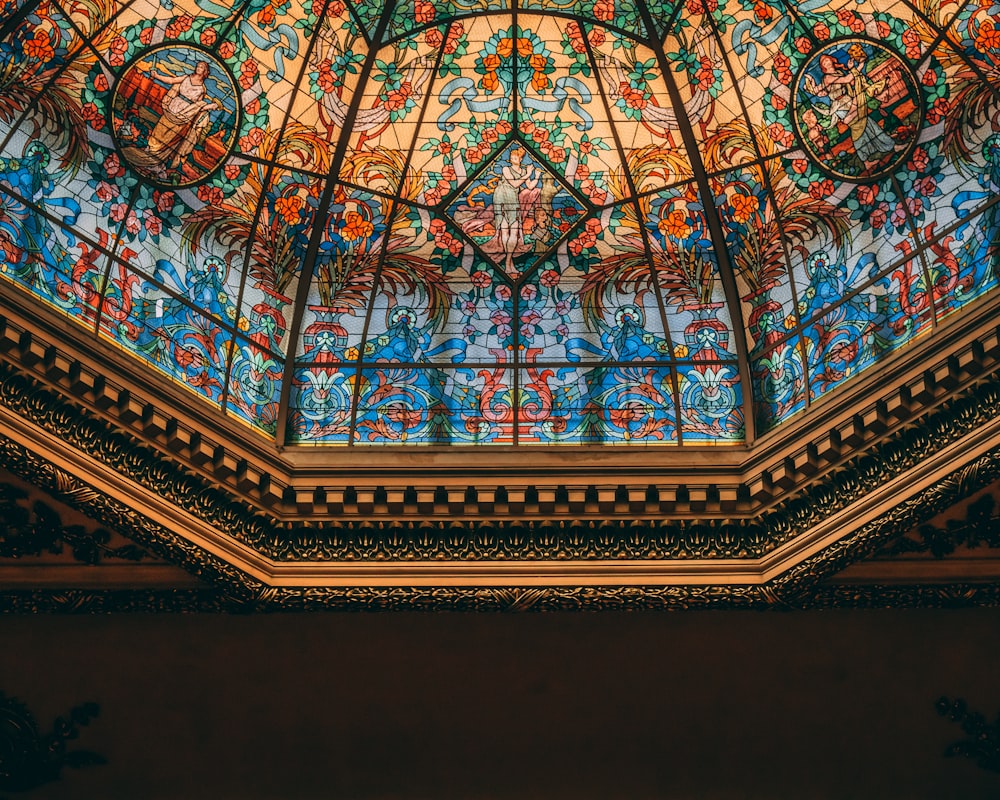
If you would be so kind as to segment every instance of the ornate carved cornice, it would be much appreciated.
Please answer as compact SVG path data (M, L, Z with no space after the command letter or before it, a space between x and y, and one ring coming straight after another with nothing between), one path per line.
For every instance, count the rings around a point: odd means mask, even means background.
M116 613L266 613L320 609L359 611L414 610L446 610L513 612L572 610L653 610L740 609L775 610L852 608L867 609L896 608L959 608L1000 606L1000 585L953 584L946 586L910 585L833 585L819 587L815 593L794 603L781 603L761 592L749 598L723 589L690 592L678 587L595 587L516 589L462 587L404 588L359 588L305 592L288 590L269 594L253 600L237 598L216 589L103 590L43 589L0 592L0 613L24 614L39 613L105 614Z
M887 383L859 412L847 407L856 394L843 395L796 426L802 436L750 451L727 450L725 463L701 470L708 453L688 453L685 465L666 467L661 453L627 469L602 473L601 482L573 482L589 476L577 454L567 461L567 473L551 465L518 472L501 463L493 468L491 484L452 465L420 473L374 466L364 476L371 486L350 487L336 463L327 472L283 462L291 482L274 495L278 480L248 480L250 461L245 452L233 468L238 444L214 445L203 432L164 417L135 387L115 384L9 318L0 319L0 465L216 587L218 593L193 591L178 603L232 610L335 608L539 608L794 607L848 603L856 587L822 588L836 572L924 523L941 510L1000 478L1000 338L996 329L975 330L991 307L939 334L952 348L929 367L911 356L890 361L881 376ZM13 592L0 596L0 605L13 609L64 607L100 611L132 603L171 604L167 596ZM682 477L708 472L721 482L695 488ZM610 469L600 450L594 450L590 474ZM977 602L994 603L994 592L977 584ZM338 490L316 481L344 481ZM195 451L213 456L198 463Z
M847 462L854 455L919 419L956 392L976 384L982 375L1000 369L1000 336L994 322L1000 309L1000 296L943 323L933 336L938 359L928 363L924 347L912 347L885 359L885 363L764 438L752 449L729 447L701 448L539 448L526 453L491 450L487 456L459 448L292 448L281 451L223 415L179 415L176 410L190 407L190 397L184 390L135 368L132 360L97 341L85 342L71 322L40 312L22 297L8 298L0 284L0 361L121 431L224 492L281 521L291 523L318 518L420 520L560 517L591 520L671 517L696 519L759 515L781 504L789 493Z
M762 556L887 482L916 467L967 436L979 433L989 443L994 435L990 426L1000 417L1000 375L987 376L916 423L900 429L767 512L755 517L676 519L593 519L517 518L425 520L352 518L291 524L233 499L203 478L161 456L155 450L59 397L27 376L0 368L0 402L3 408L133 482L275 560L354 559L572 558L576 559L655 558L741 558ZM0 439L6 467L89 510L108 499L67 472L38 466L29 450L6 435ZM989 459L974 484L984 487L994 473ZM121 510L112 517L128 525ZM961 485L964 492L972 485L970 477Z

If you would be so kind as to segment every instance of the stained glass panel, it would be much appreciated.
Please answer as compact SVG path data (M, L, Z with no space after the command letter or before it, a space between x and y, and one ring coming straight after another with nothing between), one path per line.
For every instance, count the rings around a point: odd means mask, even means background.
M1000 90L993 81L1000 49L993 5L830 0L738 2L734 0L404 0L293 0L232 5L190 0L58 4L12 0L0 12L9 21L0 51L0 273L3 290L25 292L80 323L80 333L120 349L281 445L724 445L744 442L747 416L767 432L916 338L927 336L997 284Z

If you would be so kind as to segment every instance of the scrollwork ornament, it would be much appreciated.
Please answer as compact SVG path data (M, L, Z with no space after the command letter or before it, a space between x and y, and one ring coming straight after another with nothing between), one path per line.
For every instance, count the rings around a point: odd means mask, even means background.
M53 475L59 492L68 495L81 487L81 483L76 477L61 469L53 468Z
M77 768L107 763L103 757L88 751L67 751L66 741L78 737L80 727L87 725L100 712L96 703L86 703L72 709L68 717L57 717L51 733L43 735L28 708L21 702L0 692L0 791L28 791L59 778L63 767Z
M941 526L926 524L920 525L912 535L904 536L888 544L883 551L890 555L926 552L939 559L950 555L959 547L976 548L982 546L1000 549L1000 515L996 514L997 499L991 494L985 494L970 502L965 511L964 519L949 519ZM956 494L962 496L972 493L981 480L980 474L981 466L978 461L971 465L977 468L970 473L965 470L954 482ZM974 474L977 480L967 480Z
M63 551L64 545L68 545L75 560L87 564L96 564L107 558L139 561L146 557L146 552L132 544L110 547L110 532L101 528L90 531L79 525L64 525L57 511L38 499L29 508L26 503L27 493L12 484L0 482L0 519L5 520L0 532L0 557L17 558L28 556L39 556L46 552L57 554ZM100 496L97 492L89 491L70 496L84 503ZM59 471L52 469L53 474L57 476Z
M891 541L967 496L1000 479L1000 448L964 466L920 494L903 501L889 512L865 525L774 579L770 585L775 597L794 606L809 605L809 597L815 594L820 583L860 559L872 555ZM995 600L985 604L995 604Z
M457 559L615 557L642 558L758 558L850 502L850 498L898 474L905 464L911 464L948 443L997 412L995 408L982 408L981 398L993 397L997 380L994 376L937 409L924 420L925 428L902 429L860 458L851 459L813 485L777 505L763 516L764 527L747 518L670 521L670 532L652 536L654 522L648 519L581 521L588 532L552 539L544 521L498 520L489 549L478 546L474 534L485 523L459 520L448 530L425 537L402 535L410 523L391 519L364 534L362 520L297 524L284 533L276 521L242 503L234 502L219 488L156 455L147 446L114 431L75 407L66 428L52 429L52 419L64 419L61 414L35 416L35 421L49 425L52 431L77 445L91 444L87 451L241 541L278 560L361 558L407 559L444 557ZM5 385L9 391L16 383L24 393L31 393L30 383L8 380ZM94 438L90 435L102 424L106 435ZM636 536L636 528L645 528L646 536ZM573 541L586 540L585 550ZM900 450L910 456L900 460ZM50 402L62 403L50 394ZM928 428L938 435L927 436Z
M193 473L137 439L114 430L110 424L27 379L8 373L2 381L4 402L35 423L120 472L125 477L173 501L235 539L276 560L450 560L683 559L759 558L847 505L863 493L904 473L906 469L997 416L998 376L992 374L926 414L923 419L882 439L757 517L679 519L471 520L344 519L311 523L281 522L265 511L234 500L225 489ZM71 490L62 470L0 434L0 453L7 468L40 487L46 487L91 516L218 587L220 599L210 600L232 610L280 610L326 607L361 608L505 608L525 606L521 594L451 587L399 589L300 590L266 587L237 568L79 481ZM907 501L763 587L629 587L544 588L531 598L530 609L601 607L628 608L810 606L824 596L851 603L820 583L848 564L869 554L1000 475L1000 448ZM102 607L99 593L66 595L62 610ZM973 587L970 602L992 603L983 587ZM924 594L924 602L947 602Z
M991 772L1000 773L1000 712L993 722L988 722L983 714L971 711L964 700L960 698L953 700L943 696L935 703L938 713L959 724L968 738L953 743L947 747L944 753L946 757L964 757L974 760L979 767Z

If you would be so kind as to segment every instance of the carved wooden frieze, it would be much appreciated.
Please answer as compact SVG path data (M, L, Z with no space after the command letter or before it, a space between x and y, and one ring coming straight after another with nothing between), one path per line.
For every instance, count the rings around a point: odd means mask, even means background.
M175 601L158 595L33 591L4 594L0 607L12 610L74 609L109 610L137 605L253 610L267 609L444 607L482 609L729 607L791 607L879 603L882 596L913 604L964 602L964 594L934 596L917 588L839 588L834 576L849 565L873 555L951 506L1000 479L1000 340L994 330L956 332L953 350L925 369L897 368L898 381L860 410L828 414L824 431L803 428L807 441L786 440L717 469L689 464L687 474L713 475L714 483L694 485L663 464L606 473L600 481L589 479L576 462L531 471L495 466L491 481L473 482L456 467L419 473L383 468L367 470L364 485L330 485L343 471L284 463L272 480L248 481L249 455L244 468L226 468L239 442L209 446L212 458L194 459L191 441L204 446L209 432L194 431L183 447L167 436L181 425L161 420L149 402L131 414L135 394L68 362L36 333L13 334L9 319L0 340L15 341L0 350L0 466L123 535L145 551L181 566L217 591L193 589ZM996 594L981 582L961 590L971 603L994 603ZM10 542L26 542L24 530L44 517L23 510Z

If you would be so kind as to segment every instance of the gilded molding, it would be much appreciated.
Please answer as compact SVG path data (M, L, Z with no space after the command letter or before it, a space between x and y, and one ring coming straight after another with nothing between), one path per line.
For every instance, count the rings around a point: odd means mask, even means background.
M45 459L10 440L0 436L0 460L9 471L39 487L47 490L97 521L112 528L135 542L142 548L184 568L193 575L210 583L226 587L237 598L248 596L261 589L262 585L228 562L204 550L180 535L152 521L136 510L88 487L81 481L48 463Z
M893 608L942 608L1000 607L1000 584L953 584L949 585L822 585L813 594L789 603L781 601L765 589L733 593L730 587L594 587L515 589L461 587L354 589L268 590L255 599L238 599L217 589L173 590L23 590L0 592L0 613L15 614L210 613L275 613L309 611L440 611L541 612L583 610L663 611L670 610L816 610L842 608L872 609Z
M309 448L280 452L207 416L202 430L172 415L172 405L163 403L173 388L148 384L148 376L118 369L114 351L92 352L87 342L76 342L81 354L64 351L51 343L66 341L49 318L7 304L0 292L0 361L52 390L76 409L86 409L136 441L141 441L183 469L258 511L290 525L326 516L363 522L374 517L397 520L455 517L484 520L495 518L649 519L666 516L693 519L744 517L775 509L786 496L897 430L1000 365L1000 330L988 323L1000 310L1000 297L979 305L973 314L957 315L936 333L937 351L949 351L929 366L916 350L891 359L851 391L829 398L805 418L792 420L751 451L727 448L712 454L713 467L685 451L674 451L666 461L646 464L637 452L614 467L596 467L602 478L586 477L585 461L568 457L541 470L541 481L524 470L522 458L502 466L491 457L489 468L461 466L397 469L398 456L388 451L351 451L325 451L322 464L308 457L317 453ZM117 385L108 375L126 375L135 385ZM533 459L546 459L554 450L533 451ZM441 455L445 466L459 453ZM100 365L79 360L87 356L101 360ZM694 457L688 469L673 466ZM616 482L604 483L607 475L618 475Z
M888 513L860 527L813 557L801 562L773 581L775 594L793 605L814 592L816 584L834 575L856 561L873 555L885 546L965 498L984 488L1000 478L1000 448L995 448L987 454L959 468L937 484L914 496L903 500Z
M122 611L261 611L438 609L503 611L595 609L791 608L1000 605L1000 586L992 584L949 586L839 586L821 584L824 579L955 502L989 484L1000 472L1000 454L993 452L960 469L944 480L787 573L763 585L669 586L593 586L514 588L492 587L269 587L251 579L245 573L98 493L90 494L88 510L106 518L112 515L128 533L158 554L179 563L218 588L178 591L15 591L0 594L0 611L17 613L42 612L107 613ZM19 450L19 465L66 488L69 478L23 448ZM9 455L12 449L9 442L4 452Z
M814 526L861 495L906 472L936 452L1000 415L1000 377L994 373L910 425L895 432L758 517L675 519L493 519L403 520L372 514L372 520L351 519L297 523L283 522L229 496L225 491L160 455L147 445L119 431L8 366L0 365L0 403L80 450L274 561L470 560L734 559L758 558ZM26 449L0 434L0 453L4 466L144 545L144 527L134 510L112 503L87 485L30 458ZM160 528L150 538L162 541L165 532Z
M951 386L954 392L920 417L888 428L859 414L851 418L860 438L843 444L851 455L802 486L785 490L783 499L761 513L738 512L722 518L688 504L683 514L660 510L629 514L628 493L616 513L602 513L601 495L582 495L588 514L526 512L509 501L485 517L473 514L459 501L451 518L409 518L394 514L376 491L366 511L355 497L357 514L335 519L329 507L321 520L287 521L278 508L268 513L139 436L115 428L115 423L19 367L0 360L0 409L57 439L96 464L105 465L130 484L146 489L273 562L386 563L490 562L572 564L605 561L748 561L759 559L816 528L829 518L1000 419L1000 373L983 371L960 390L929 369L921 379L928 386ZM672 608L784 608L880 605L886 598L899 605L997 604L997 587L979 584L956 588L842 587L826 584L842 568L879 550L949 506L1000 478L1000 447L992 447L936 484L914 493L877 518L845 530L845 536L763 583L705 585L573 586L501 587L375 587L271 586L92 485L9 436L0 433L0 465L130 539L140 547L181 566L213 588L179 594L158 592L14 591L0 594L1 611L62 611L100 613L121 610L238 611L391 609L548 610L583 608L661 609ZM521 499L539 496L539 487L527 487ZM951 363L948 375L974 372ZM622 492L611 490L616 505Z
M848 608L871 609L894 608L942 608L1000 607L1000 584L988 584L956 583L945 585L832 585L819 587L814 595L804 600L799 607L809 609Z

